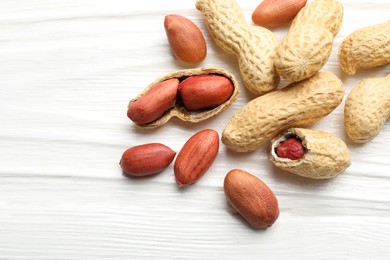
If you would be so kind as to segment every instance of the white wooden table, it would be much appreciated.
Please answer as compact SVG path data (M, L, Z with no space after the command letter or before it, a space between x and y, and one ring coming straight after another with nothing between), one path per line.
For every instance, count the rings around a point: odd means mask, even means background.
M123 176L118 163L124 150L135 145L151 142L162 142L178 152L189 137L202 129L211 128L221 133L231 116L253 97L243 86L235 58L219 49L213 42L205 27L202 14L194 7L195 1L170 0L166 1L92 0L72 1L50 0L0 0L0 259L256 259L390 259L390 124L386 124L377 138L365 145L355 145L347 141L343 128L343 110L345 98L353 87L361 80L368 77L381 77L390 73L390 65L363 71L352 77L342 73L338 65L337 50L342 40L355 29L389 20L390 4L387 0L341 0L345 9L344 23L335 40L331 58L323 70L333 72L344 81L346 92L343 103L334 112L310 128L331 132L346 141L350 149L353 163L341 176L327 181L310 180L277 170L267 158L268 146L248 154L239 154L229 151L221 144L218 157L206 175L196 184L184 189L177 188L171 166L159 175L144 179L130 179ZM230 108L214 118L198 124L184 123L174 119L156 130L139 130L126 116L127 103L155 79L176 70L193 67L175 60L170 52L163 25L164 16L173 13L182 15L194 21L204 33L208 48L207 59L198 67L222 67L235 75L241 83L242 91L238 99ZM225 200L222 185L225 174L232 168L240 168L256 175L269 185L278 198L281 214L274 226L266 230L252 230L230 209ZM248 21L259 0L238 0ZM274 30L281 40L287 31L287 27Z

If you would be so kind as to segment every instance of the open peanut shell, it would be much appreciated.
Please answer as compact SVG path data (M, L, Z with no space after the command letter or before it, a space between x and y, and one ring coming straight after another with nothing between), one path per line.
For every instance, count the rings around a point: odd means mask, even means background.
M142 125L135 123L138 126L142 128L153 128L161 126L168 122L172 117L176 117L183 121L188 121L194 123L200 122L212 117L216 115L229 107L237 98L239 94L240 90L239 84L235 77L231 74L221 68L210 67L208 68L199 68L180 70L173 72L162 77L157 79L147 86L142 93L130 101L128 107L137 100L143 95L150 89L159 83L173 78L177 78L180 82L189 77L189 76L213 74L223 76L229 78L233 85L233 92L229 99L222 104L215 107L192 111L187 110L184 106L182 101L178 95L177 97L175 106L165 112L161 117L154 121L147 124Z
M302 128L290 128L281 133L271 141L271 146L269 158L273 162L275 166L283 170L305 177L315 179L327 179L332 178L345 171L351 165L351 160L349 151L345 143L337 137L327 132ZM291 137L299 139L304 149L304 153L302 157L298 159L281 158L276 151L277 147Z

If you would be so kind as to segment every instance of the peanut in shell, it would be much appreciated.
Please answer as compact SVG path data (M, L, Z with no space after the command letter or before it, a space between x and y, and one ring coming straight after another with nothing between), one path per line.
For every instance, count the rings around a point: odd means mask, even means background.
M301 9L301 10L294 19L289 30L293 30L297 27L304 26L310 23L319 23L328 30L335 36L337 35L341 27L344 14L344 10L343 6L339 1L335 0L314 0Z
M344 128L350 140L357 143L365 143L369 142L379 134L383 127L386 121L390 116L390 74L380 78L369 78L362 81L355 86L349 94L346 100L344 110Z
M348 37L344 39L339 48L338 57L340 65L343 71L349 75L354 75L358 69L375 67L390 63L390 20L388 22L362 28L351 33Z
M279 132L292 127L306 127L318 121L330 113L341 103L344 93L344 88L340 79L332 73L324 72L319 72L310 78L296 83L292 83L286 87L256 98L247 104L235 113L223 131L222 136L222 142L230 149L239 152L247 152L255 150L276 136Z
M343 7L341 3L335 0L316 0L304 6L294 19L290 28L286 36L277 49L274 61L277 72L285 79L292 82L297 82L313 76L317 72L325 65L329 58L331 53L334 37L338 32L342 24L343 12Z
M276 57L275 58L275 66L282 77L291 82L296 82L308 78L313 75L323 67L328 60L331 53L333 41L333 35L329 30L317 23L309 23L298 30L295 34L291 33L282 41L278 48Z
M345 143L339 138L327 132L301 128L291 128L281 133L271 141L270 159L277 168L305 177L315 179L327 179L335 177L346 170L351 165L351 159L349 150ZM281 157L277 154L276 150L278 146L290 137L294 137L300 139L303 147L304 147L304 153L302 157L294 160Z
M182 102L178 101L159 118L146 124L139 124L134 122L139 128L155 128L163 125L169 121L173 117L177 117L179 120L194 123L200 122L215 116L230 106L237 98L240 91L240 87L238 82L234 76L222 68L209 67L207 68L200 68L179 70L166 75L155 80L144 89L143 92L129 102L128 108L129 107L152 88L162 82L172 79L179 79L180 82L191 76L198 75L219 75L227 78L233 83L233 92L229 98L223 103L217 106L205 109L188 111Z

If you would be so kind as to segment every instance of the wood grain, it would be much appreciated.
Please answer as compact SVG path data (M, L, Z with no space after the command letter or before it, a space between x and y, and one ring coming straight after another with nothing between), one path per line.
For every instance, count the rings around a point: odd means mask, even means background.
M217 116L198 125L172 120L162 127L152 130L139 130L126 117L127 103L158 77L189 66L175 60L170 52L163 25L164 16L173 13L180 14L194 21L204 33L208 49L206 60L198 67L221 67L235 75L243 86L235 58L219 49L208 35L201 12L195 9L193 1L138 1L116 0L112 1L2 0L0 11L0 164L0 259L282 259L390 259L390 221L390 150L386 145L390 139L390 125L386 124L376 139L364 146L349 143L343 131L343 103L333 113L310 128L331 132L346 141L351 151L352 165L337 178L327 181L309 180L277 170L267 158L268 145L250 154L239 154L229 151L222 144L216 160L206 175L194 185L182 190L176 187L172 166L159 175L144 179L130 179L123 176L118 163L121 155L128 147L153 141L163 143L178 152L189 137L202 129L211 128L221 133L231 116L254 96L243 90L238 99L231 107ZM264 231L252 230L225 202L222 185L226 172L237 167L260 177L274 192L279 201L280 217L273 227ZM387 21L390 5L384 0L365 1L342 0L345 12L344 23L335 40L331 56L323 71L331 71L343 80L347 94L362 78L383 76L390 73L390 65L362 71L351 77L341 73L337 59L338 46L349 33L361 27ZM238 0L248 21L258 2ZM279 39L283 39L288 27L274 29ZM288 84L282 80L281 87Z

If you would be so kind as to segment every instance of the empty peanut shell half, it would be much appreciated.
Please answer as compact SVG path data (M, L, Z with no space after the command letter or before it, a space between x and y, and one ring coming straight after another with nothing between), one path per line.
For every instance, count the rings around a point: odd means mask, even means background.
M345 143L337 137L327 132L301 128L290 128L280 134L271 141L270 160L280 169L306 177L316 179L326 179L333 178L347 169L351 163L350 153Z
M163 125L172 117L176 117L183 121L188 121L194 123L205 120L216 115L227 108L237 99L240 89L238 82L233 75L221 68L197 68L193 69L179 70L164 76L154 81L140 94L129 102L127 116L138 126L144 128L154 128Z

